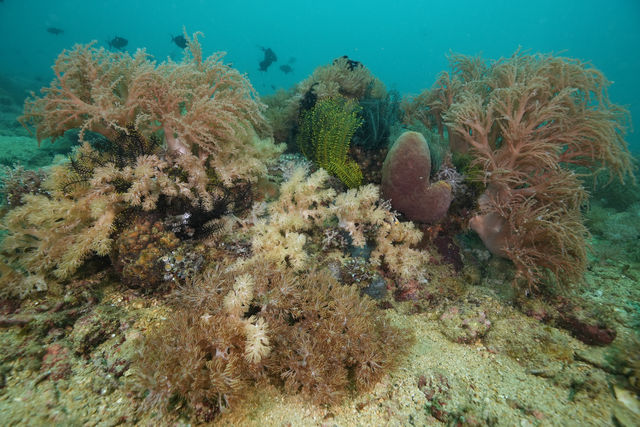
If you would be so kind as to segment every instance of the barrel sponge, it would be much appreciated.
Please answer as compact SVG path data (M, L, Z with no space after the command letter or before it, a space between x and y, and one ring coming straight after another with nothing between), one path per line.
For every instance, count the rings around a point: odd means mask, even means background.
M431 158L428 145L423 135L417 132L407 131L402 134L394 143L390 149L383 164L382 175L382 194L385 199L390 199L392 207L406 216L409 220L426 223L435 223L444 218L452 201L451 185L441 180L431 185L429 177L431 170Z

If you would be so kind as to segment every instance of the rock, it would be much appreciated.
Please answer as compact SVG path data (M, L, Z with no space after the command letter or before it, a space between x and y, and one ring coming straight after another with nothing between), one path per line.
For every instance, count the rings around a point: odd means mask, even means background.
M629 390L619 387L614 385L613 388L615 396L618 402L627 409L633 413L636 417L636 421L640 420L640 402L634 393Z
M382 197L391 200L392 207L402 213L410 220L426 223L434 223L445 217L453 197L450 185L442 180L432 184L430 183L431 159L429 148L424 136L417 132L408 131L403 133L395 142L389 151L383 164L382 177Z
M378 274L376 274L372 281L367 287L362 289L362 293L367 295L374 299L383 299L386 295L387 289L385 280Z
M640 425L640 415L636 414L628 408L621 403L617 402L613 409L613 417L618 425L624 427L632 427Z
M49 372L49 378L55 381L68 378L71 372L72 361L68 349L60 344L56 343L47 347L45 355L43 357L41 369L42 372Z
M472 343L484 337L492 326L492 322L487 317L486 312L480 309L476 309L460 308L456 306L451 306L440 317L440 321L443 328L442 332L447 338L453 342L464 344Z
M616 338L617 334L616 330L605 325L597 323L592 323L588 320L582 319L572 313L562 313L557 321L558 325L566 329L575 337L587 345L602 346L610 344Z
M87 355L96 347L111 337L112 334L117 332L120 323L118 319L118 313L116 308L112 307L96 307L95 310L79 319L76 322L70 336L72 347L75 353L83 355Z
M417 280L412 279L410 280L398 282L394 295L395 300L400 302L403 301L416 301L419 299L422 288Z
M576 359L587 363L597 368L613 374L621 374L622 372L623 366L618 365L616 366L611 364L607 357L607 352L600 350L602 349L590 347L590 348L583 350L577 350L573 353Z

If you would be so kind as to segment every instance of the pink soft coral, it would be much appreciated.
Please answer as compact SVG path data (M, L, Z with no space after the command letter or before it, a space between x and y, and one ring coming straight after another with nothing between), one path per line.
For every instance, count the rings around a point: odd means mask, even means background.
M177 155L195 153L215 170L221 180L227 183L265 172L263 161L278 153L279 149L269 141L258 138L268 133L268 126L262 114L264 108L248 80L237 71L222 62L223 54L219 53L204 59L196 35L192 40L187 37L188 49L182 62L165 61L157 66L142 49L132 56L127 53L116 53L86 45L76 45L73 50L62 52L53 68L56 77L48 88L43 89L43 97L34 95L25 103L25 114L19 119L27 128L34 128L39 141L49 137L56 139L69 129L81 128L81 139L87 130L99 133L111 140L130 125L147 137L155 133L162 133L169 152Z
M588 234L582 222L580 210L587 196L576 171L598 171L605 167L621 178L632 172L630 156L624 139L625 110L609 102L606 91L608 82L599 71L575 60L544 55L517 55L488 65L476 58L454 56L453 75L445 74L429 96L434 107L433 115L444 111L443 120L459 150L473 155L472 167L479 171L486 190L479 200L479 212L469 223L492 253L512 259L522 277L532 286L539 284L545 273L549 272L562 281L575 280L583 273L586 263L586 238Z

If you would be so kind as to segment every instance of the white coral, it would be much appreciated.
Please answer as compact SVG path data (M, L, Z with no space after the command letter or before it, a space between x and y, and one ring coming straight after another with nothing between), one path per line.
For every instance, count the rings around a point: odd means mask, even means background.
M251 363L257 363L265 357L269 355L271 350L269 339L267 335L267 323L261 318L256 320L252 315L245 324L244 329L246 337L246 343L244 355L245 359L246 360Z

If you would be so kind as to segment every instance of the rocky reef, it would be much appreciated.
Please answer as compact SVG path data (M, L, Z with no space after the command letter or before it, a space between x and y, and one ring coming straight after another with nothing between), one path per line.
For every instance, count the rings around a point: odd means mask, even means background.
M519 53L494 63L454 54L451 72L443 72L431 89L401 102L361 63L345 56L319 68L295 87L262 100L245 77L223 61L222 53L204 59L197 34L185 36L185 60L156 63L144 53L117 53L81 44L57 57L52 85L27 100L21 121L38 142L50 139L73 146L67 157L41 169L27 164L6 168L1 182L3 234L0 248L0 409L7 424L206 424L267 425L336 424L521 425L634 423L638 418L638 251L624 250L611 257L611 247L634 248L639 200L627 192L613 204L599 198L582 220L587 181L595 176L596 190L615 197L597 175L604 168L610 178L633 180L634 162L624 143L624 110L609 101L602 73L573 59Z

